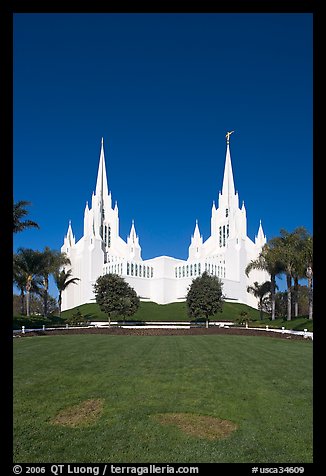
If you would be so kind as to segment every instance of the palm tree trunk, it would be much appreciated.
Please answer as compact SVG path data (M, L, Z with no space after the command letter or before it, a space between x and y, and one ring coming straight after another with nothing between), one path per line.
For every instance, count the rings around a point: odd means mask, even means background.
M298 315L298 279L296 276L294 279L294 317L297 317Z
M287 280L287 320L290 321L291 319L291 275L289 274L288 273L286 278Z
M260 320L263 320L263 297L261 297L260 300Z
M62 294L60 290L59 292L58 302L59 308L59 316L61 319L61 308L62 298L61 294Z
M44 317L47 317L48 311L48 277L44 277L44 282L43 280L44 288L43 305L43 311Z
M271 275L271 320L275 320L275 287L276 289L275 275Z
M25 285L26 293L26 316L29 317L30 315L30 293L32 277L30 275L27 279L26 286Z
M26 291L26 316L29 317L30 315L30 292L28 291Z
M313 297L312 282L312 278L309 278L308 281L308 290L309 308L309 320L312 320L313 318Z
M21 299L21 315L24 315L25 308L24 310L25 304L25 299L24 290L22 287L21 291L21 295L20 293Z

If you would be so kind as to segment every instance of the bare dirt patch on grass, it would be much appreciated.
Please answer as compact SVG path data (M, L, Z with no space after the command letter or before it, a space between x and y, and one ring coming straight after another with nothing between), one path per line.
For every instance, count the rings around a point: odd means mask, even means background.
M180 430L190 436L212 440L226 438L239 427L236 424L228 420L223 420L215 417L183 413L166 413L164 414L158 414L153 416L155 420L164 425L170 425L175 426Z
M77 405L66 408L58 413L57 416L52 419L50 423L56 425L66 426L75 428L78 427L88 426L96 422L96 421L102 413L103 409L104 401L103 399L91 399L83 402Z

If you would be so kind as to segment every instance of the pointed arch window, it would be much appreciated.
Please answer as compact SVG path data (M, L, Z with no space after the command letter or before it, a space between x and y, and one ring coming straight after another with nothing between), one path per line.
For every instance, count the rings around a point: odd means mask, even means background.
M225 216L228 217L229 215L229 210L227 207L225 211Z

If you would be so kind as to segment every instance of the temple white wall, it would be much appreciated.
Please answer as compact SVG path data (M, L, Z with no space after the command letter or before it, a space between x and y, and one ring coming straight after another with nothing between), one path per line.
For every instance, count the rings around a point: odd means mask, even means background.
M112 209L112 198L108 188L104 152L104 144L102 139L96 187L96 191L92 193L91 208L86 204L84 215L84 234L77 243L70 222L61 251L66 253L71 261L72 276L80 279L77 285L69 285L62 295L62 311L89 302L94 302L93 285L99 276L108 273L121 275L135 290L141 299L163 304L184 300L192 280L206 271L221 278L223 285L223 293L228 298L257 308L257 299L247 292L247 286L255 282L261 283L269 279L269 274L261 271L253 271L248 278L245 274L245 268L250 261L257 258L266 240L261 223L254 243L247 235L247 225L246 210L244 204L239 209L239 198L234 186L229 141L230 135L227 134L227 145L222 190L218 195L218 207L213 203L211 214L211 234L205 242L200 234L198 222L190 241L188 259L182 260L167 256L161 256L142 261L139 239L133 222L126 243L119 235L119 220L117 203Z

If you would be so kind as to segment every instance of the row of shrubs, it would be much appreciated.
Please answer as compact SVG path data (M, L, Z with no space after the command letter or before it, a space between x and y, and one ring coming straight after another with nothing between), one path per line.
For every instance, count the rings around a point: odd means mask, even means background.
M31 316L27 319L26 316L14 316L13 321L13 330L19 330L23 325L27 328L42 328L44 324L47 327L61 327L67 324L71 326L84 326L89 324L93 320L91 315L83 315L78 307L75 312L68 317L61 317L53 315L46 317L38 315ZM251 327L264 326L268 323L272 327L280 327L284 325L288 328L299 330L306 328L310 331L312 331L312 321L309 321L308 316L299 316L291 321L286 321L286 318L281 318L271 322L269 318L266 318L262 321L251 317L245 312L241 312L238 318L234 319L234 324L238 326L247 326ZM116 319L119 323L126 322L141 325L144 323L138 319L129 318L125 320L121 317L117 317ZM201 324L205 322L205 318L197 318L190 321L191 324Z

